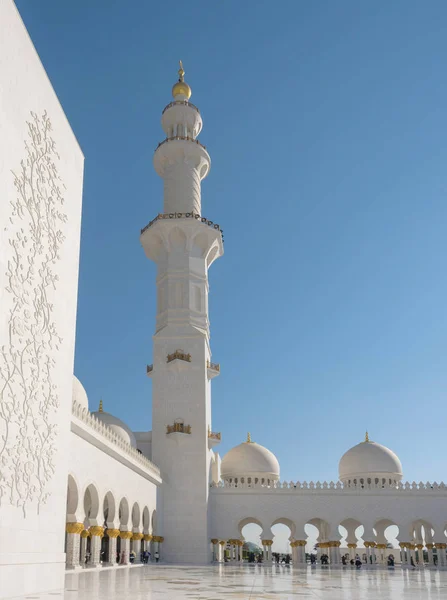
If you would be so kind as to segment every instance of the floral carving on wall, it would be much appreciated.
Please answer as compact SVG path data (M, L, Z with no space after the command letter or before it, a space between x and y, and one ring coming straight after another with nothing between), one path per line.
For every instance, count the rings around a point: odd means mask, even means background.
M8 323L6 339L1 339L0 356L0 502L7 502L22 509L24 513L31 502L35 502L38 509L48 498L47 485L54 473L54 457L56 450L56 414L59 404L57 387L54 382L56 364L55 357L62 342L53 313L52 298L58 290L57 264L60 258L59 253L64 241L64 227L68 217L63 211L64 187L55 164L60 160L51 131L51 122L46 112L41 117L31 112L31 118L27 125L24 156L18 169L12 172L17 195L11 202L10 221L7 225L9 246L6 251L8 256L4 302Z

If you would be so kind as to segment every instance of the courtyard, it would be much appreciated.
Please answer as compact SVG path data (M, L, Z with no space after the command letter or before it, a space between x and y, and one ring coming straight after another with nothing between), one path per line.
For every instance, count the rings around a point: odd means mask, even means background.
M58 596L67 600L170 600L174 600L260 599L285 600L291 598L297 598L341 600L404 599L444 598L447 592L447 572L427 569L411 570L398 568L390 570L385 569L313 568L295 569L282 566L269 568L252 565L232 566L222 565L198 567L194 566L150 565L130 568L115 568L67 574L64 594L56 593L26 596L26 600L57 600Z

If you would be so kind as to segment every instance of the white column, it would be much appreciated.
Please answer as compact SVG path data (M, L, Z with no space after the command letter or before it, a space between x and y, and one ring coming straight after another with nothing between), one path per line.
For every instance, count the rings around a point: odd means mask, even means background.
M120 546L120 557L119 564L124 565L129 565L130 545L130 540L132 536L132 532L128 531L120 531L120 537L121 541Z
M433 565L434 567L433 548L433 543L428 543L426 544L428 556L428 565L432 567Z
M437 550L438 563L438 567L445 567L446 565L446 544L444 543L435 543L435 546Z
M116 566L117 564L116 560L117 544L117 538L120 533L119 529L107 529L106 533L109 539L109 543L108 545L109 549L108 554L108 559L107 566Z
M424 547L422 543L421 543L416 544L416 545L418 556L418 563L417 563L419 567L424 567L424 558L423 549Z
M89 566L94 567L99 567L101 564L100 555L102 538L104 534L104 528L100 526L90 526L91 540L91 557L90 561Z
M66 526L67 537L66 542L66 569L77 569L81 568L80 563L80 542L81 538L80 535L84 528L83 523L67 523Z
M81 534L80 547L80 563L81 567L85 566L86 553L87 547L87 540L90 534L89 534L88 530L84 530Z

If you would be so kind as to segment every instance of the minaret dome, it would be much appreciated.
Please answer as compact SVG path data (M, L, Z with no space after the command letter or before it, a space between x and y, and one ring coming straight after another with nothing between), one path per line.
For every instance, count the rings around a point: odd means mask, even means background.
M175 100L188 100L191 96L192 92L190 87L184 80L185 70L184 72L182 61L179 61L180 67L178 71L179 78L177 83L173 86L172 90L172 94Z

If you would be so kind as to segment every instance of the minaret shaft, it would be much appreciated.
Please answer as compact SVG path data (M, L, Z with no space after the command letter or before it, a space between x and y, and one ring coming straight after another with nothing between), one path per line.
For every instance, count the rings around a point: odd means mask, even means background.
M149 373L152 379L152 459L160 467L163 480L157 505L157 534L164 537L164 553L166 561L207 563L210 559L208 520L209 475L214 441L209 437L211 430L211 378L219 373L211 362L208 313L208 270L213 261L223 254L222 234L219 226L201 217L201 181L209 172L210 160L207 150L195 139L203 125L198 109L189 103L190 88L184 81L182 68L179 82L174 86L175 100L163 111L162 124L168 138L157 147L154 158L155 169L164 180L164 211L142 231L141 240L147 256L157 264L157 311L155 333L153 340L153 366Z

